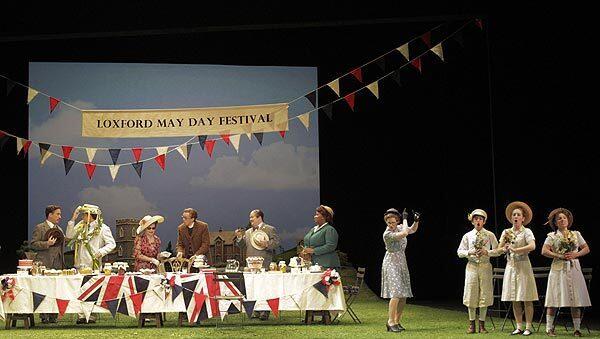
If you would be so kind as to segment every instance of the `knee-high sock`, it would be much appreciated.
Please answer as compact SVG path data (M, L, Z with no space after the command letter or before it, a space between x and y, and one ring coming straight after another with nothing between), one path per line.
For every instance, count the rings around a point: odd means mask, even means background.
M573 318L574 330L579 331L580 331L581 319L582 318Z
M481 321L485 321L486 319L487 311L487 307L480 307L479 310L479 320Z
M469 320L472 321L476 320L477 316L476 312L476 308L468 307Z
M546 318L546 331L548 331L554 329L554 322L555 316L553 315L548 315L547 313Z

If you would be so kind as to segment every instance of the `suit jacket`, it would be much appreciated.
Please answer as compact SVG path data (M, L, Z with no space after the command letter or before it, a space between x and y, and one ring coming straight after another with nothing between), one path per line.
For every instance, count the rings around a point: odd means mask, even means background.
M338 240L338 234L334 227L328 224L327 224L315 232L314 227L308 232L304 238L304 246L313 248L314 252L312 255L312 262L313 264L317 263L324 268L335 268L340 267L340 263L338 255L336 251Z
M62 269L64 266L64 240L62 244L54 246L48 246L47 239L45 239L45 233L52 227L45 221L35 226L32 236L31 243L31 247L38 252L36 259L42 262L44 266L49 269ZM57 229L64 233L62 229L57 225L54 225Z
M210 242L209 232L207 223L197 220L196 220L192 229L191 237L187 226L183 223L178 226L177 252L182 252L185 258L189 258L194 255L199 255L203 254L208 257Z
M279 245L280 241L279 237L276 231L275 227L263 223L259 229L265 232L269 237L268 247L264 250L259 250L253 247L251 243L251 236L254 231L252 227L246 230L244 236L239 239L235 240L236 245L242 249L246 249L246 257L259 256L264 258L263 265L264 269L268 269L269 265L272 261L275 250Z

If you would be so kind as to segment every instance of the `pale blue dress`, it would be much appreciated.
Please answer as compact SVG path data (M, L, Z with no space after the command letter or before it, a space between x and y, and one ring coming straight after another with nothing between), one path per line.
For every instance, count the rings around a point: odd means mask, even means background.
M399 240L394 239L392 235L401 232L405 225L398 225L396 231L391 231L388 227L383 234L383 238L386 248L386 253L383 260L382 267L382 273L381 298L402 298L413 297L410 281L410 276L405 255L405 251L407 244L407 238L405 237Z

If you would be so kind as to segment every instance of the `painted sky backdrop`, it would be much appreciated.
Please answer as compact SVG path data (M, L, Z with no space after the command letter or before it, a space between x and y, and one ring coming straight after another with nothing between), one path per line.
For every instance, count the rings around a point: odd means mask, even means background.
M63 219L60 224L64 230L75 207L84 203L98 204L114 234L115 218L140 218L147 214L162 214L166 221L157 228L164 248L169 240L175 242L177 225L181 223L181 211L188 206L199 212L199 219L208 222L210 230L232 230L247 224L249 211L258 207L266 213L265 222L278 227L284 249L292 247L313 225L314 208L319 205L318 136L317 114L311 114L309 131L297 119L291 120L285 140L277 133L265 133L262 148L254 137L250 140L242 135L238 154L233 147L219 140L215 146L212 160L197 144L193 144L188 163L175 151L167 155L165 172L152 160L144 163L141 180L131 166L122 166L114 183L107 167L98 166L92 180L88 179L84 165L75 163L66 177L62 158L52 156L40 167L38 147L31 146L29 158L29 236L36 224L44 220L44 209L49 203L63 206ZM295 67L151 64L81 63L59 63L31 62L29 76L29 86L83 109L125 109L233 106L288 102L317 88L317 67ZM29 139L60 145L118 148L178 145L190 138L136 138L110 139L81 137L81 112L62 104L49 116L48 99L40 94L29 105ZM313 108L307 99L302 99L289 106L289 117L296 116ZM99 150L93 161L99 164L112 164L108 151ZM85 149L74 149L70 158L87 162ZM118 163L135 161L130 150L122 150ZM156 150L143 150L142 160L156 155ZM52 146L50 151L62 155L60 147Z

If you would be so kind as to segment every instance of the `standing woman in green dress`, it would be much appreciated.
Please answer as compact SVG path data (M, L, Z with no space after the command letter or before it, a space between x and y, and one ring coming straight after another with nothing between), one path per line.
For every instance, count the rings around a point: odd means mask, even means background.
M332 225L334 212L330 207L321 204L316 210L314 217L316 225L304 236L304 249L302 252L303 256L311 255L313 264L318 264L324 268L336 268L340 267L340 263L338 255L336 251L338 242L338 234L336 230Z

